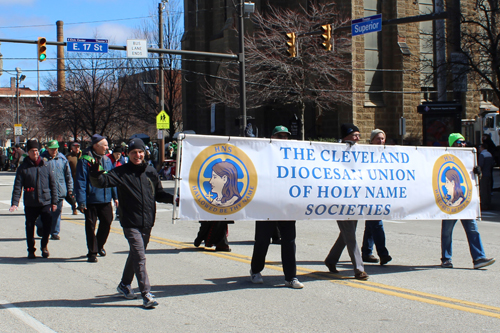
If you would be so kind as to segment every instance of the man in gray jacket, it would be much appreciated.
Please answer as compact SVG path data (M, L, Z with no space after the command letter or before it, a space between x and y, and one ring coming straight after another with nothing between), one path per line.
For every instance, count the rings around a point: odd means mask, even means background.
M59 240L60 226L63 201L68 194L72 197L73 187L73 180L70 166L66 157L58 151L59 145L58 140L53 140L48 143L47 150L40 155L44 162L51 166L56 180L58 197L57 207L56 211L52 212L52 221L50 234L52 240ZM37 219L37 234L40 235L41 220Z

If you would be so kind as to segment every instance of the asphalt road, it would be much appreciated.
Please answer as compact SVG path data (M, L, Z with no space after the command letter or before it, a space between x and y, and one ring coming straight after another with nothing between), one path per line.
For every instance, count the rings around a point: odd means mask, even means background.
M264 285L253 285L248 275L255 223L239 222L229 226L230 254L195 248L192 244L200 225L193 222L171 222L172 205L159 204L156 224L147 254L147 266L153 291L160 305L154 310L144 310L141 299L127 300L119 297L116 291L128 251L128 246L118 222L114 222L106 247L108 255L95 263L86 263L86 246L83 215L72 216L66 203L63 214L61 240L49 242L50 259L27 260L23 210L13 213L8 212L14 174L2 172L0 178L0 332L320 332L459 332L498 331L500 320L500 261L486 269L474 270L463 228L458 224L454 234L454 269L440 268L440 221L384 221L388 246L393 261L385 267L369 263L364 267L371 278L366 282L354 280L352 266L345 250L337 274L328 273L323 261L339 231L334 221L297 221L297 255L299 279L305 286L302 290L286 289L280 265L280 245L270 245L268 264L263 272ZM479 226L487 256L500 258L500 211L486 211ZM494 203L500 208L500 192L494 192ZM363 224L358 225L358 238L361 242ZM133 286L138 294L135 280Z

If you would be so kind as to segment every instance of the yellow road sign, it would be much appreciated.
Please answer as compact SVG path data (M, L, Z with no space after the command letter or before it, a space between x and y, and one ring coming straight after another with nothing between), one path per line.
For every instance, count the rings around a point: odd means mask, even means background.
M170 119L167 113L163 110L157 115L156 120L156 125L157 129L169 129L170 127Z

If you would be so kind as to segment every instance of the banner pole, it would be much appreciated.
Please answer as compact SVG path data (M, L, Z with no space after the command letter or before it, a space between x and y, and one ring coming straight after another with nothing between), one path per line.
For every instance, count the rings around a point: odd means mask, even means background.
M180 172L180 166L182 147L182 142L184 138L184 134L183 133L179 133L178 139L178 143L176 161L176 173L174 178L175 182L174 188L173 205L172 220L172 224L175 224L175 220L179 219L178 218L178 208L176 203L178 196L179 181L181 180L179 172Z

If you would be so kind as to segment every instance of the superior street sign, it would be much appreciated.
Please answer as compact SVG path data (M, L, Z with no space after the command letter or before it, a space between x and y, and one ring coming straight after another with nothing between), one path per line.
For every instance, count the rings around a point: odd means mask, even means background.
M381 31L382 27L382 14L378 14L373 16L353 20L351 25L352 29L352 36L355 36L375 32Z
M103 53L108 53L108 39L94 39L72 38L67 38L67 52L80 52Z

